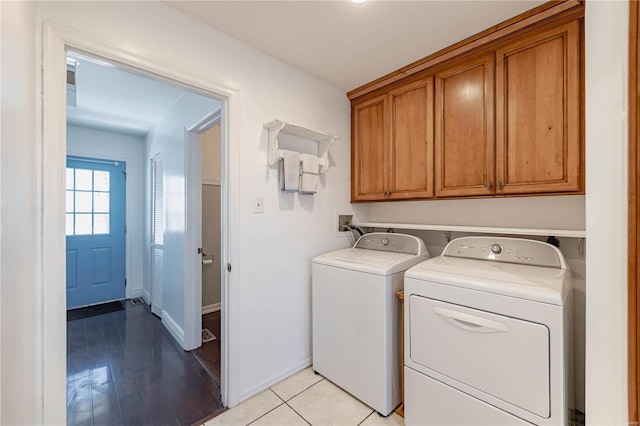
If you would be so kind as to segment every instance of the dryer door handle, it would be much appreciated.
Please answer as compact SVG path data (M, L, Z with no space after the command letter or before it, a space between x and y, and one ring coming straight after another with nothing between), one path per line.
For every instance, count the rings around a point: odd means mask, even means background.
M465 313L437 307L433 307L433 312L448 322L457 327L471 332L480 333L495 333L508 332L510 327L506 324L481 317Z

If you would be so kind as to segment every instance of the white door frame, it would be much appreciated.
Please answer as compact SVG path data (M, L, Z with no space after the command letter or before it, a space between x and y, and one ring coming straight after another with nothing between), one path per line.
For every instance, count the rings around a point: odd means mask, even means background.
M185 126L185 177L186 195L185 200L186 224L185 253L186 253L184 298L185 296L184 343L184 348L190 350L201 346L202 314L202 256L198 252L198 248L202 248L202 133L218 122L221 124L221 135L224 131L223 105L215 108ZM227 229L228 219L226 206L228 193L226 193L224 161L221 173L221 230ZM222 256L218 261L222 262L221 277L228 275L224 258L224 245L222 245ZM225 144L221 142L221 150L224 151ZM221 159L224 159L224 152L221 152ZM221 232L222 240L226 232ZM224 336L220 343L224 344ZM224 316L224 309L220 314Z
M43 50L36 55L38 68L43 71L36 76L36 83L43 91L37 98L42 107L38 113L38 122L43 124L38 130L38 210L39 236L35 254L38 261L38 285L42 330L38 335L42 363L43 424L66 424L66 313L64 198L64 180L66 164L66 49L86 53L143 73L150 78L157 77L222 100L227 126L223 126L221 138L223 164L222 168L223 180L222 194L226 199L226 212L227 233L223 235L222 262L231 263L238 243L238 197L234 195L239 193L239 96L237 90L201 76L192 74L175 65L128 52L124 46L114 45L45 21L37 44ZM239 404L237 334L237 298L234 294L239 273L229 274L225 270L222 275L222 363L221 367L222 383L221 394L223 403L230 407Z

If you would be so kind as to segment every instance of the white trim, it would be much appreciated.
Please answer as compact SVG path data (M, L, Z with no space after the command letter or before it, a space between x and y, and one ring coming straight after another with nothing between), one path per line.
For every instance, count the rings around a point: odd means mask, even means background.
M216 312L221 310L221 303L215 303L213 304L202 306L202 312L203 316L205 314Z
M142 288L141 292L141 296L144 300L147 305L150 305L151 303L151 296L148 290L144 288Z
M188 129L200 128L200 124L188 124L185 128L185 174L184 178L185 192L185 214L186 218L185 241L184 297L184 321L185 335L183 348L190 351L202 345L201 333L202 327L202 258L198 251L202 246L202 142L200 134L193 130ZM205 116L204 120L208 122L209 118Z
M130 291L127 287L126 295L126 299L132 299L136 298L143 297L143 290L142 288L130 289Z
M500 234L519 235L527 235L550 236L563 237L586 238L586 231L582 230L543 229L510 228L472 226L440 225L416 224L378 222L359 222L355 224L361 227L386 228L421 230L444 231Z
M275 375L253 387L247 389L240 394L240 401L244 401L252 397L298 372L312 365L312 358L310 357L305 359L293 366Z
M153 58L141 56L127 51L125 45L114 45L55 24L39 20L37 25L43 29L36 42L43 52L36 55L37 66L43 73L37 73L37 87L43 88L37 100L42 103L41 130L36 137L39 162L38 180L39 208L36 214L41 228L41 237L34 249L40 268L37 289L40 293L43 330L38 336L42 341L42 347L43 424L66 424L66 370L65 271L64 188L64 173L66 161L66 94L65 81L67 48L99 57L136 71L170 80L179 85L209 96L216 95L223 99L222 114L226 119L221 122L222 182L221 190L223 203L222 220L222 264L231 263L239 242L239 209L240 177L239 173L240 143L239 92L204 76L191 74L180 67ZM240 377L238 343L240 331L238 317L239 301L237 295L241 278L240 270L230 274L225 269L222 274L221 363L221 394L223 405L231 407L240 402L239 381Z
M222 184L221 180L217 179L203 178L202 180L202 184L205 185L221 186Z
M161 321L165 327L179 344L184 347L184 340L185 336L184 331L167 312L166 310L162 310L162 317Z

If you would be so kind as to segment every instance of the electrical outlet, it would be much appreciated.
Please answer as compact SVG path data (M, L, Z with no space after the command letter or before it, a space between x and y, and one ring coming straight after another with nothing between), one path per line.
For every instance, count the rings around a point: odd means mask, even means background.
M353 215L338 215L338 232L344 232L349 231L343 226L350 226L352 225L352 221Z

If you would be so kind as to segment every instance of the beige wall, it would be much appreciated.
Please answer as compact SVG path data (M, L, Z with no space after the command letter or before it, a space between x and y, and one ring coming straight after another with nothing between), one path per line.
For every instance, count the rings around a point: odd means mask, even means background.
M203 247L209 256L213 256L213 264L209 265L203 265L202 274L202 303L203 307L220 303L221 299L221 243L220 214L220 186L216 185L202 184L202 239Z
M202 176L203 180L202 191L202 241L203 247L209 256L213 256L213 265L203 265L202 274L202 307L219 304L221 300L221 196L220 190L221 164L220 125L218 124L202 134Z
M203 133L202 136L202 173L203 183L219 183L221 175L221 127L219 123Z

